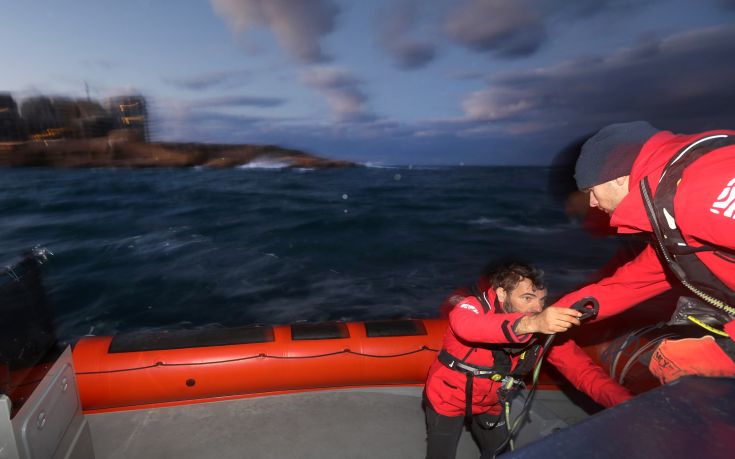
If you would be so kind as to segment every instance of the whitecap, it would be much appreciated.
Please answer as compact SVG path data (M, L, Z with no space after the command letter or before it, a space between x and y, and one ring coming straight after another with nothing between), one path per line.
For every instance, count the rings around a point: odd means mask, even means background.
M384 169L397 169L406 168L404 167L393 165L389 165L378 163L368 162L364 162L366 163L358 163L365 167L369 168Z
M490 227L497 229L515 232L537 234L545 234L556 233L573 229L573 225L568 223L552 225L538 226L533 226L513 223L504 218L495 218L481 217L469 221L468 224Z
M504 220L500 218L493 218L482 217L472 220L471 219L468 223L472 225L492 226L496 226L500 223Z
M239 169L281 169L286 168L292 165L288 162L283 161L267 160L256 160L236 167Z

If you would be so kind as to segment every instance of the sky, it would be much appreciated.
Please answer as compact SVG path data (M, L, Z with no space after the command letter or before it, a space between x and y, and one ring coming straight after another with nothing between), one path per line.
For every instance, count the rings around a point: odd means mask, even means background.
M0 0L0 92L10 92L18 102L35 95L105 98L123 94L141 94L148 98L152 138L157 141L273 144L305 150L323 156L375 164L478 165L550 165L565 146L611 123L645 119L660 129L689 133L718 128L735 128L735 0L84 0Z

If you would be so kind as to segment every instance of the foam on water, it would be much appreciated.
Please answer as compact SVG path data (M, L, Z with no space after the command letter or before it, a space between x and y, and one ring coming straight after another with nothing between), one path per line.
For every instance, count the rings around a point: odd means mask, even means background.
M286 168L291 166L291 163L285 161L263 160L256 160L249 163L237 166L238 169L281 169Z

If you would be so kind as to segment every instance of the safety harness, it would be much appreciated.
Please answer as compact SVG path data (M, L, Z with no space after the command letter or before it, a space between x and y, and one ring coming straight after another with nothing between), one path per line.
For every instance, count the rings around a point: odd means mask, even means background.
M536 337L521 348L510 348L490 345L489 349L493 356L493 365L489 367L481 366L467 363L466 360L479 348L475 347L470 349L463 358L457 358L443 348L438 355L438 361L445 366L466 376L465 393L466 402L465 407L466 422L470 422L472 418L473 383L475 378L491 379L496 382L503 382L501 389L509 385L508 390L518 388L521 383L523 376L531 372L535 365L541 350L541 345L537 343ZM470 290L480 303L485 315L493 309L497 312L502 310L497 299L495 301L495 308L491 308L485 292L480 289L477 285L473 284ZM521 353L515 368L513 368L511 357Z
M712 329L712 322L721 325L735 318L735 292L714 275L695 253L708 251L735 264L735 252L719 246L705 244L700 246L694 246L687 244L676 222L674 207L674 199L682 176L686 168L707 153L726 146L735 144L735 137L726 135L711 135L697 140L678 151L667 164L663 170L654 196L651 190L647 176L639 183L645 208L655 236L655 248L662 264L667 265L683 285L710 306L710 311L695 312L685 315L687 319L717 334L726 334L720 330ZM715 312L711 311L712 307L717 308Z

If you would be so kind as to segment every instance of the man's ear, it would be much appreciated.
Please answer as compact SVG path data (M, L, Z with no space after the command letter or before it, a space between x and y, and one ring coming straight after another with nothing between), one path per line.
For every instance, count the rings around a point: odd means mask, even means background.
M621 187L625 187L626 190L628 190L629 178L629 174L625 176L616 178L615 181L617 185Z
M507 293L504 288L500 287L495 289L495 292L498 300L501 305L505 303L506 299Z

